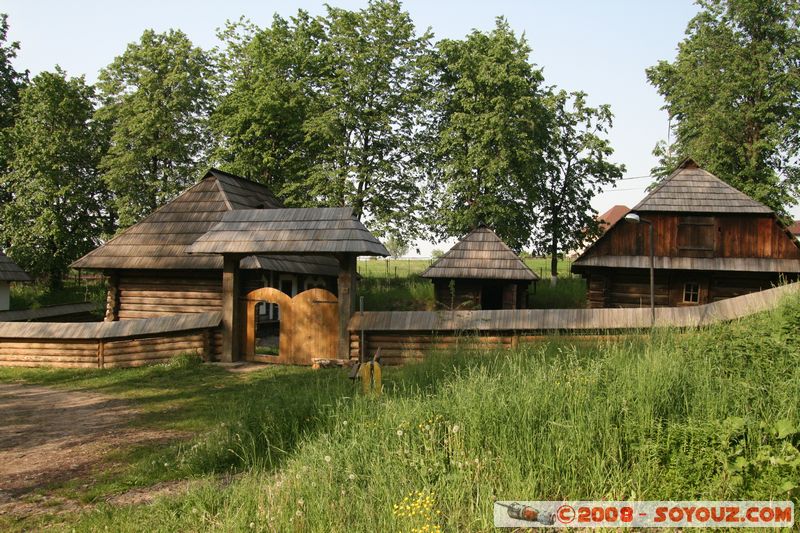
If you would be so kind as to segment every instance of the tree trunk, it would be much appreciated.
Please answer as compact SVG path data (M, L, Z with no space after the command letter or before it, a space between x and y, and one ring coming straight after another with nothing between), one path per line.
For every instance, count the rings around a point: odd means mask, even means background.
M553 235L551 246L551 286L556 286L557 282L558 273L557 266L557 239Z

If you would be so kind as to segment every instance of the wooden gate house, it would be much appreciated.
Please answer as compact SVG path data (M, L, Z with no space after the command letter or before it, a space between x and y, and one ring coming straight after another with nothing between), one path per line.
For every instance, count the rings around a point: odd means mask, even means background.
M311 364L310 358L330 352L332 339L336 339L336 358L349 359L350 341L348 323L354 311L357 278L356 261L359 255L388 256L388 250L353 216L352 208L284 208L228 211L221 220L187 249L190 254L223 255L222 304L222 361L236 361L244 350L245 356L255 358L252 327L254 310L259 298L273 299L275 303L283 303L278 361ZM308 289L291 299L272 290L255 291L248 294L243 318L238 297L240 290L240 263L242 258L254 255L325 256L335 258L339 265L336 296L323 289ZM333 301L336 305L335 321L337 331L333 334ZM247 321L243 328L242 318Z

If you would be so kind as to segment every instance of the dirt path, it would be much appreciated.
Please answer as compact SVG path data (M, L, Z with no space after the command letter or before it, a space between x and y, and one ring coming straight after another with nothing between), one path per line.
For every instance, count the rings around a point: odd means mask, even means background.
M156 440L169 440L177 436L172 433L129 428L127 424L137 413L127 402L95 393L67 391L35 386L0 383L0 513L26 514L35 513L40 506L33 504L27 496L39 489L55 483L84 478L90 483L89 474L101 463L106 453L118 446L136 444Z

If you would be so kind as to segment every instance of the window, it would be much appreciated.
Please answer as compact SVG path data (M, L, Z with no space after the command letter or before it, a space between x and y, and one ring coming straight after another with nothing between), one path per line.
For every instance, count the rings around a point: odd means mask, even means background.
M684 286L683 303L699 303L699 294L700 290L699 283L685 283Z
M678 222L677 235L677 244L679 255L686 257L713 257L715 247L716 225L713 217L681 217Z

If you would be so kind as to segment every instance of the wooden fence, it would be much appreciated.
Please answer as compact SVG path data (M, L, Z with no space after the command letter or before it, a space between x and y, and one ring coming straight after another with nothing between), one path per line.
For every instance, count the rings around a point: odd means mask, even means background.
M148 319L90 323L0 322L0 366L34 366L92 368L129 367L164 362L177 355L187 353L196 354L206 360L212 359L219 349L215 333L222 319L219 312L181 314Z
M485 349L513 347L526 342L532 342L554 333L582 336L599 333L612 334L628 331L639 331L651 327L651 310L647 308L603 309L548 309L406 312L372 312L356 313L349 322L351 359L359 358L361 338L363 332L366 354L373 354L380 348L382 360L389 364L399 364L406 360L422 358L429 350L462 346ZM800 289L800 283L793 283L771 289L698 306L656 308L655 327L696 327L739 318L775 307L783 297Z

